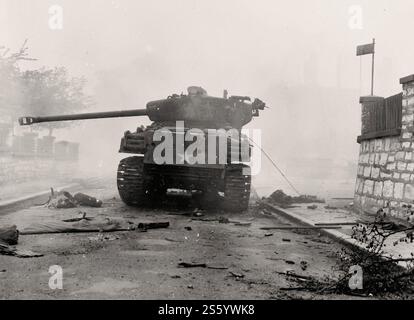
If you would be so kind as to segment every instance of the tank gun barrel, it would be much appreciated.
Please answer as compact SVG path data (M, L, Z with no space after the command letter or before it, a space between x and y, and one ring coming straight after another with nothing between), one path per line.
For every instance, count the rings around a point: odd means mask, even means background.
M36 123L49 122L64 121L79 120L96 119L109 118L128 117L143 116L147 116L148 114L146 109L132 109L134 110L115 111L103 112L89 113L66 115L45 116L33 117L30 116L26 117L19 117L19 125L31 125Z

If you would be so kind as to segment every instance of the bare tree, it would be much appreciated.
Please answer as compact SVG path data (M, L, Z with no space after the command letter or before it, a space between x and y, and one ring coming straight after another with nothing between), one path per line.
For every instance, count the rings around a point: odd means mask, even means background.
M50 69L43 68L36 70L25 71L22 75L22 87L24 91L22 105L24 113L38 116L71 113L85 109L90 105L90 98L84 93L84 87L86 82L84 78L69 77L67 70L63 67L58 68ZM53 129L65 127L71 124L70 122L59 122L57 123L45 123L39 128L48 128L51 136Z
M21 116L25 114L36 116L70 113L82 110L86 108L90 105L90 98L85 94L84 89L86 81L82 78L71 77L65 67L57 67L51 69L44 67L38 69L23 71L20 69L19 62L24 61L32 61L37 60L29 57L28 51L27 40L25 40L19 51L12 53L5 47L0 47L0 109L7 110L7 114L14 116ZM65 122L44 124L35 128L41 129L48 128L51 136L53 129L68 126L72 123Z

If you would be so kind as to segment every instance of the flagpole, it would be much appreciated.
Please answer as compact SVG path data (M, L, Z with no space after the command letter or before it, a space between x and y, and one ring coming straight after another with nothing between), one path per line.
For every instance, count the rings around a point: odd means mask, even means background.
M375 95L373 94L374 88L374 69L375 53L375 38L373 39L374 49L372 55L372 70L371 87L371 96Z

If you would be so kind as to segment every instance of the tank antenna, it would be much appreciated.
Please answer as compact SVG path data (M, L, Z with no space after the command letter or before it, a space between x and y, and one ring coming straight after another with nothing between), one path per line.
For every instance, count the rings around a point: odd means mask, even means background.
M254 145L258 147L261 151L268 159L271 163L277 170L286 181L289 185L299 196L301 195L300 193L293 185L287 177L283 172L278 166L268 153L260 146L253 141L249 136L248 138Z

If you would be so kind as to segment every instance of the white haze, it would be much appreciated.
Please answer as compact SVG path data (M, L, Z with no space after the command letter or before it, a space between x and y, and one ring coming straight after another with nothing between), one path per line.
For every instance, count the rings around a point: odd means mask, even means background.
M355 142L360 130L360 115L359 96L369 93L370 58L364 56L360 73L360 59L355 56L355 48L358 44L369 43L374 36L377 42L375 94L386 96L402 91L397 79L414 72L414 45L407 36L413 28L412 15L414 4L412 0L388 1L383 0L350 1L315 0L311 1L181 0L165 1L53 0L0 0L0 43L16 50L25 39L29 39L30 55L39 59L36 63L23 63L22 67L65 66L75 76L85 76L88 80L88 91L95 99L94 111L134 108L144 108L147 101L163 98L172 93L181 93L190 85L201 85L212 95L222 96L223 88L236 95L248 95L261 98L271 108L262 112L262 116L247 126L262 129L262 144L301 192L325 195L352 196L359 145ZM81 164L96 174L115 173L117 161L123 156L117 154L120 139L124 131L149 122L144 118L128 119L94 120L57 132L60 138L81 142ZM255 180L256 187L262 195L277 187L293 193L274 168L263 157L262 172ZM63 30L53 31L48 28L48 7L57 4L62 5L64 17ZM363 12L363 30L349 29L350 10L351 5L361 5Z

